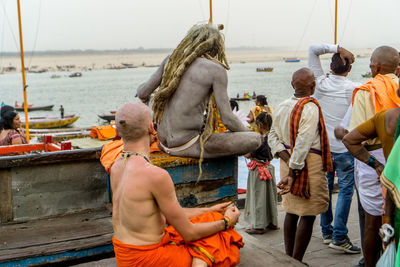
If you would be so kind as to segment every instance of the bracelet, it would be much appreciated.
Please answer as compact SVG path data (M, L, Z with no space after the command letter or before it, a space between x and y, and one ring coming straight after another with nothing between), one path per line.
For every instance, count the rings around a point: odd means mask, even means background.
M375 157L372 155L371 154L368 160L367 165L375 169L383 164L381 164L381 163L377 161Z
M231 219L227 216L225 216L221 219L224 221L225 225L224 231L225 231L231 227L232 226Z
M391 217L389 216L382 216L382 225L385 224L391 224Z
M224 221L224 230L225 232L228 228L229 223L227 219L227 218L226 219L225 217L221 219Z

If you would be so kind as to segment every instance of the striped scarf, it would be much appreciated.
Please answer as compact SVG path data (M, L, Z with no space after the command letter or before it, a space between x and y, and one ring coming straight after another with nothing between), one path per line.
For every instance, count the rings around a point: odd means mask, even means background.
M323 166L323 171L332 171L333 169L332 161L330 153L329 142L325 125L320 105L314 98L310 97L305 97L298 100L291 113L290 118L290 135L291 151L292 153L298 133L301 116L303 109L306 104L310 102L314 102L317 106L319 110L319 127L321 147ZM309 199L310 197L310 191L308 177L308 173L307 162L304 167L301 171L300 177L297 177L292 186L291 193L302 198Z

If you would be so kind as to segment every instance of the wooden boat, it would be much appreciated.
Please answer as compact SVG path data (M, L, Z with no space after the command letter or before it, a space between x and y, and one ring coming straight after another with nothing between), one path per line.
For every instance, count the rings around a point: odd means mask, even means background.
M75 150L7 157L0 157L0 186L1 190L0 199L0 266L27 266L47 264L105 254L112 255L113 251L112 240L113 233L111 209L111 194L108 176L99 161L101 148ZM203 175L200 181L196 183L199 171L197 159L172 157L160 152L151 154L151 160L153 164L165 168L170 174L175 185L178 199L182 206L191 207L209 205L225 201L235 201L237 197L237 157L230 157L205 160L203 164Z
M100 118L109 122L113 120L115 120L115 113L113 114L102 114L97 116L100 117Z
M264 68L256 68L256 71L259 72L272 72L274 68L270 67L266 67Z
M29 105L28 107L28 111L46 110L52 110L54 106L55 105L51 105L39 106ZM18 111L24 111L24 107L22 106L14 106L15 110Z
M58 128L65 127L72 124L77 120L79 119L79 116L71 115L67 115L63 117L65 118L57 117L53 117L49 116L43 117L30 117L29 120L29 128L41 129L48 128ZM22 126L25 127L25 122L24 118L21 118Z
M241 101L248 101L252 99L249 97L237 97L235 98L230 98L230 100Z
M288 57L283 59L285 60L283 61L291 63L296 62L300 62L300 59L297 57Z
M362 74L362 77L367 78L372 78L372 73L371 72L367 72L364 74Z
M75 77L81 77L82 75L82 73L80 72L75 72L71 74L68 76L72 78Z

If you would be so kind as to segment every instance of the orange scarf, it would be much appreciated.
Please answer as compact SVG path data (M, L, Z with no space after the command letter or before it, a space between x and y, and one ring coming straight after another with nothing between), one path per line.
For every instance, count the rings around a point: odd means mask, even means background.
M377 74L373 79L371 79L366 83L356 88L353 92L352 104L354 105L354 100L356 93L360 90L365 90L370 92L370 97L373 104L375 108L376 113L386 109L391 109L395 108L400 107L400 99L397 95L396 91L398 88L398 84L393 79L386 75Z
M319 110L319 127L321 147L323 166L323 171L332 171L333 169L332 161L331 157L328 137L322 113L321 108L318 102L314 98L310 97L304 97L299 100L294 107L291 113L290 118L290 135L291 151L292 153L298 133L299 127L302 111L305 105L309 102L314 102L317 106ZM309 199L310 197L310 191L308 179L308 173L307 162L304 167L301 171L300 177L297 177L292 186L291 193L302 198Z

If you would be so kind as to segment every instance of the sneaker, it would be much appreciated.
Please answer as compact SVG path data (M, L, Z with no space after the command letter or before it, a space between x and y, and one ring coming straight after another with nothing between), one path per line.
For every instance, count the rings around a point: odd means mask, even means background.
M332 234L324 234L322 235L323 243L326 244L330 244L332 241Z
M361 249L358 247L353 245L348 238L346 238L342 240L332 240L332 241L329 245L329 247L334 249L343 251L347 253L353 254L357 254L361 253Z

